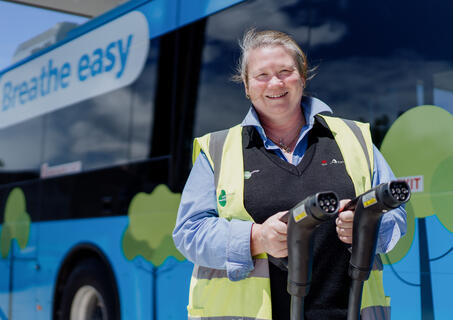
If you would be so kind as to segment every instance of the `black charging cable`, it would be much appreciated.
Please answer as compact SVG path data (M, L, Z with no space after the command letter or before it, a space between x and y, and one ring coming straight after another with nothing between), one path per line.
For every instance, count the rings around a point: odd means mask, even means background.
M355 210L354 215L352 249L349 270L349 274L352 280L349 294L348 315L347 320L356 320L360 319L360 314L363 284L369 277L374 261L376 247L380 221L383 214L390 210L398 207L409 200L411 195L410 188L406 182L397 180L381 184L359 196L346 205L342 211L351 210Z
M291 297L290 320L304 320L304 298L308 294L311 281L311 277L313 254L313 233L320 224L328 220L336 217L339 209L339 200L337 195L333 192L320 192L307 198L292 208L282 220L288 223L288 232L287 236L288 252L288 277L287 290Z

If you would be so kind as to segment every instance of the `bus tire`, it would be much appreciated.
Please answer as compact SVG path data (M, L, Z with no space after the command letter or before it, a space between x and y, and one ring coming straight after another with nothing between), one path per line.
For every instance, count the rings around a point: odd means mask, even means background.
M66 284L64 287L61 300L60 317L61 320L87 320L91 319L114 320L119 320L120 317L116 303L116 290L109 278L104 265L98 259L88 259L76 265L69 276Z

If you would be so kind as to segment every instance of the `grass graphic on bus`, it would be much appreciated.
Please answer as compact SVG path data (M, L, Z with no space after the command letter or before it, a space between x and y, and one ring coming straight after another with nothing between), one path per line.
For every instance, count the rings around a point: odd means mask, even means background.
M165 261L167 257L172 256L181 261L186 260L179 252L174 245L172 238L172 231L175 224L177 212L181 197L180 194L173 193L164 185L160 185L155 188L151 194L141 193L136 194L130 203L128 212L129 220L129 224L123 235L122 242L122 246L125 257L129 260L131 260L138 256L141 256L155 265L159 266Z
M0 240L0 249L2 258L8 257L12 241L15 239L21 249L25 248L28 242L30 230L31 219L26 210L26 202L24 192L19 188L14 188L9 194L6 202L4 214L4 221L2 225Z

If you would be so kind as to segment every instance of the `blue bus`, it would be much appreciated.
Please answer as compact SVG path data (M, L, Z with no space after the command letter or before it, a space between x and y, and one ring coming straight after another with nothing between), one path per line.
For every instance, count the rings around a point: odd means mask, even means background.
M393 251L383 256L385 290L392 300L392 318L397 319L452 319L453 313L448 292L453 280L453 184L453 46L449 40L453 27L449 14L453 9L451 2L344 0L331 1L263 0L132 0L68 32L64 39L15 63L0 73L0 319L187 319L188 290L193 265L175 249L171 237L181 192L191 167L192 139L205 133L230 127L240 122L248 110L248 104L241 86L230 81L239 55L238 40L247 28L282 30L292 35L307 53L316 74L307 87L306 94L320 98L333 108L336 116L370 122L374 141L399 177L410 183L414 193L408 207L408 231Z

